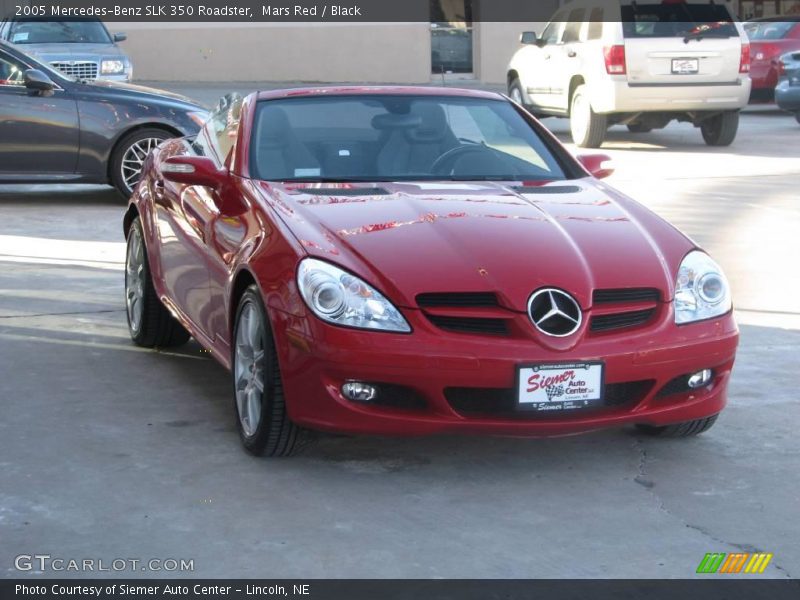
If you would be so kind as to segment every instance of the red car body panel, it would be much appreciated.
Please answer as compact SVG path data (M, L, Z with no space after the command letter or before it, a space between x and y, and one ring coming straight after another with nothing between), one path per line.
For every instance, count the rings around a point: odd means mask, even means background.
M751 60L750 75L752 82L752 90L757 91L761 90L768 92L773 91L779 81L779 66L778 62L781 56L786 53L800 50L800 21L791 28L783 38L766 40L754 40L750 42L751 48Z
M203 347L230 369L233 316L243 286L255 281L262 293L274 335L290 418L299 425L332 431L408 435L448 431L525 435L557 435L628 423L669 424L710 416L723 408L739 335L732 313L706 321L676 327L672 302L676 272L683 257L697 247L676 229L639 204L590 176L545 184L542 191L514 189L523 182L288 184L250 180L248 146L256 102L300 94L450 94L498 98L485 92L423 88L345 87L264 92L245 99L237 143L228 163L231 181L218 193L159 180L158 165L167 157L190 152L185 140L168 141L149 157L125 222L140 214L154 283L159 296ZM628 391L625 402L592 410L531 417L512 413L469 415L453 406L451 391L478 388L500 394L514 389L517 366L528 363L596 361L605 363L605 385ZM295 282L298 264L306 255L329 261L369 282L397 306L413 330L410 334L369 331L334 326L319 319L306 307ZM545 336L534 328L526 312L530 293L543 286L565 289L575 297L585 317L577 333L563 338ZM412 409L354 403L345 399L339 390L347 379L399 386L424 400L424 407ZM415 296L435 292L495 292L499 303L495 308L422 308ZM430 321L431 314L500 319L508 326L508 336L492 336L445 331ZM646 324L608 332L591 331L589 324L594 316L644 308L653 312ZM594 304L594 289L656 288L660 299L613 306ZM713 383L701 390L669 395L658 394L674 378L706 368L714 369ZM336 196L335 187L383 187L383 195ZM313 185L334 189L328 194L308 194ZM559 143L528 116L549 144ZM586 172L575 161L573 171Z

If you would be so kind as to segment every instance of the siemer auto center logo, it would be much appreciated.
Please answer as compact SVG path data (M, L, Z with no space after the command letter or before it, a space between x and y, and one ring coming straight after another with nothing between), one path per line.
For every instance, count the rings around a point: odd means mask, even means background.
M773 553L706 553L697 568L695 573L702 574L738 574L742 573L747 574L762 574L773 557Z

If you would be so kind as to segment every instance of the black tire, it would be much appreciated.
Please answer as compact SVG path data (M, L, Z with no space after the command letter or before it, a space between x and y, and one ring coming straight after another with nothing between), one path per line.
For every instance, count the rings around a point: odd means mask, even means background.
M111 183L125 199L129 198L133 192L133 188L138 181L138 177L131 180L131 185L127 182L123 176L123 168L122 163L126 153L138 143L141 143L147 140L159 140L159 142L174 136L162 129L154 128L147 128L134 131L126 135L119 141L114 149L110 158L109 172Z
M140 220L137 216L130 227L127 238L125 295L126 311L130 336L135 344L145 347L173 347L185 344L191 336L162 303L157 294L153 283ZM136 281L141 281L140 300L143 304L138 320L133 318L130 298ZM138 276L134 279L130 258L135 242L137 236L142 249L141 270L136 269Z
M606 136L608 125L607 116L595 113L592 109L586 86L581 84L574 92L570 104L570 128L573 141L580 148L597 148L601 146Z
M519 104L523 106L528 107L524 99L524 93L520 82L518 78L514 78L509 84L508 89L508 96L513 100Z
M631 123L627 125L629 132L634 133L647 133L652 131L652 127L650 127L641 123Z
M701 130L703 138L707 145L712 146L729 146L734 140L738 131L739 121L739 111L729 111L703 121L701 125Z
M289 456L299 447L298 443L302 430L290 420L288 416L277 355L267 313L257 287L253 285L246 290L237 307L232 346L232 358L233 402L240 439L245 449L250 453L257 456L283 457ZM252 306L260 317L263 346L263 354L260 363L263 374L263 389L260 400L260 416L258 424L250 436L245 432L237 401L237 350L239 329L243 312L247 306Z
M705 418L661 427L641 424L637 424L636 428L641 432L648 435L663 437L679 438L696 436L706 431L712 427L718 418L718 414Z

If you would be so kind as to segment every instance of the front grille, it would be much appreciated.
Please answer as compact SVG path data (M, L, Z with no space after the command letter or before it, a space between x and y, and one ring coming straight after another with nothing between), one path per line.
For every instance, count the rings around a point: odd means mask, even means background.
M422 410L427 408L427 403L423 396L414 389L399 385L383 383L372 384L377 387L378 391L374 400L368 404L391 408L411 410Z
M494 335L507 335L509 330L505 319L494 318L481 318L450 316L437 315L427 314L426 317L436 326L444 330L462 333L470 333Z
M671 380L660 389L656 395L659 398L688 392L692 389L688 385L688 375L682 375Z
M595 316L591 318L590 327L591 331L597 332L636 326L644 323L650 320L654 313L655 309L642 310Z
M593 294L593 300L595 304L619 303L634 302L657 302L660 297L659 290L651 288L626 288L622 289L605 289L595 290Z
M97 78L98 74L98 67L97 63L86 61L57 61L50 63L54 68L69 76L75 77L82 80L93 80Z
M423 308L444 307L498 307L498 301L496 295L490 292L459 292L451 293L443 292L441 293L427 293L419 294L416 298L418 305Z
M512 388L475 388L451 387L444 390L445 397L450 406L458 413L465 416L485 416L517 418L550 418L556 415L563 415L582 412L588 409L578 409L571 411L534 412L525 410L517 410L517 391ZM636 404L642 400L654 385L654 380L643 380L630 382L607 384L604 389L604 399L599 408L605 408Z
M416 295L416 300L424 315L434 326L447 331L469 334L486 335L510 335L509 322L514 314L500 306L497 296L491 292L433 292Z

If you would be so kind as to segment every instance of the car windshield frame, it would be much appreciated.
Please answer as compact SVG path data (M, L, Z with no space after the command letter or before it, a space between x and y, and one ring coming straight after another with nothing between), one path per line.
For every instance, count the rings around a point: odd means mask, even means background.
M65 19L59 20L30 18L32 19L19 19L12 21L9 30L8 37L8 41L19 46L45 44L113 44L112 38L106 27L100 20L92 19ZM23 39L15 39L15 35L21 35L17 30L20 26L31 24L54 24L66 27L73 24L91 25L93 30L92 33L94 37L100 32L99 39L85 40L70 39L62 40L34 41L30 41L27 37Z
M450 94L437 94L406 92L402 93L388 91L384 93L344 93L295 96L284 96L257 100L249 141L249 175L254 179L271 182L292 183L344 183L442 181L474 182L487 181L508 181L543 182L571 180L586 176L568 152L553 141L552 136L531 117L504 97L493 98L481 96ZM258 162L259 118L265 106L280 107L296 103L336 102L359 101L372 106L385 102L393 103L440 102L450 105L469 105L473 108L484 107L489 108L502 106L508 116L518 120L517 125L524 127L524 131L535 139L536 146L528 145L528 149L535 153L549 173L455 174L419 173L361 173L333 174L325 173L321 167L313 173L298 173L296 168L294 176L270 177L260 171ZM510 153L502 152L484 143L474 146L504 155L516 162L524 162L533 168L538 166ZM475 141L459 138L460 148ZM407 116L402 113L390 113L386 115Z

